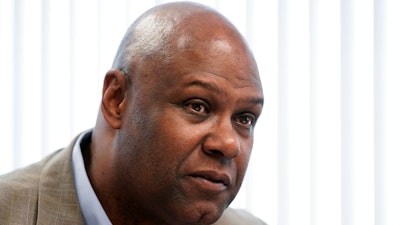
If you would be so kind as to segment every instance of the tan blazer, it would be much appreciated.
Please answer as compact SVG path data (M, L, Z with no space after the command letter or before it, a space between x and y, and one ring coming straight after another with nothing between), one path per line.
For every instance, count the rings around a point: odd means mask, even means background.
M14 224L17 225L42 224L84 224L75 188L72 169L72 150L77 138L76 137L67 148L57 151L39 162L27 167L2 176L0 176L0 225ZM262 221L243 211L228 209L214 225L256 224L265 225Z

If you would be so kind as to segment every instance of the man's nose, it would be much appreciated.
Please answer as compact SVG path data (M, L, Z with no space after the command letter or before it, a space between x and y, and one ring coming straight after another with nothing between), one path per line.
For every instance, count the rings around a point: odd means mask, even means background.
M209 135L206 138L203 143L203 151L208 155L216 157L220 157L230 159L235 157L240 154L240 142L238 134L235 130L232 124L232 121L227 119L227 120L216 123L210 131Z

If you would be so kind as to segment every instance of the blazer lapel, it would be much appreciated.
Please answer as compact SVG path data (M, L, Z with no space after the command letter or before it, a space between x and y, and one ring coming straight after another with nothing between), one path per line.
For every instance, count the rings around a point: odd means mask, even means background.
M83 224L82 216L78 201L74 183L72 165L72 150L76 142L77 136L66 149L59 150L46 164L43 168L39 182L38 211L37 224Z

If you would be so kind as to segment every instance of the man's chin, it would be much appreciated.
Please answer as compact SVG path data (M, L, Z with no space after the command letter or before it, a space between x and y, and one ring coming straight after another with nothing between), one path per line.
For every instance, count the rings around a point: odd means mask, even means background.
M179 224L197 224L202 225L211 224L215 222L221 217L223 212L225 208L223 207L218 207L214 205L210 206L211 205L207 206L201 205L202 206L195 207L191 207L183 209L179 212L176 218L180 218Z

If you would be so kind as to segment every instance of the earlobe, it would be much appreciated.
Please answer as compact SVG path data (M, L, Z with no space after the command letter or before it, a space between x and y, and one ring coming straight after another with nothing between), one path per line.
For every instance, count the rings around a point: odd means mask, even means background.
M109 125L111 127L118 130L121 126L122 115L124 110L125 102L126 85L125 76L123 72L118 70L113 69L108 71L104 79L101 108L102 113L105 120Z

